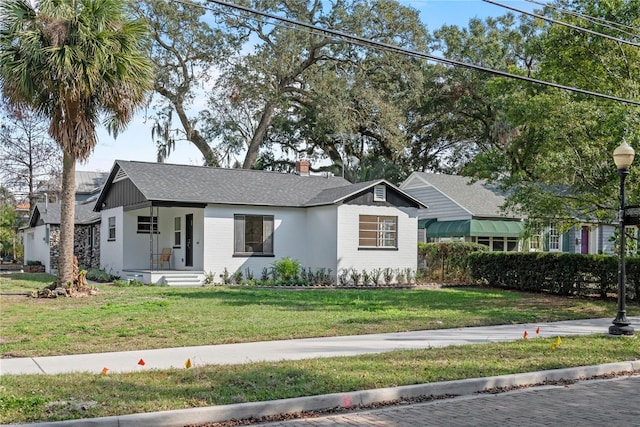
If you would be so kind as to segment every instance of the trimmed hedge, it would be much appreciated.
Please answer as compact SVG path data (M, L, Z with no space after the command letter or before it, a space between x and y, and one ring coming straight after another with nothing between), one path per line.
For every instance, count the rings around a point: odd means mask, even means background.
M608 293L617 293L618 269L618 257L607 255L592 255L534 252L525 253L503 252L476 252L468 256L469 271L472 279L497 287L535 292L550 292L555 294L583 296L596 294L604 298ZM629 299L638 301L640 293L640 257L626 257L626 292Z
M420 242L418 245L419 267L423 261L427 277L431 279L445 281L449 280L458 281L469 281L468 260L469 254L480 251L488 251L487 246L472 243L460 242L450 242L424 243Z

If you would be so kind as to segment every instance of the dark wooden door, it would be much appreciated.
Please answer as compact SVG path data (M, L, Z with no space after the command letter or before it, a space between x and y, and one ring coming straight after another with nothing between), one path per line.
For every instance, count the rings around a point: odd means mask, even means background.
M189 267L193 267L193 214L187 214L185 220L186 245L185 262L185 266Z

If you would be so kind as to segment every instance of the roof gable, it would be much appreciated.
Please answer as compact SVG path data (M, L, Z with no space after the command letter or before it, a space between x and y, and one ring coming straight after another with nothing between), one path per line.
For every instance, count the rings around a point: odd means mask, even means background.
M438 174L422 172L415 172L410 176L411 180L407 179L402 187L406 188L405 183L413 188L417 186L418 179L423 181L425 186L430 186L451 200L451 201L470 213L474 217L490 217L515 218L514 216L506 214L500 209L506 202L505 194L498 188L494 185L490 184L483 180L473 181L467 177L456 175Z
M60 224L61 212L61 203L48 203L37 203L29 219L29 227L33 227L44 224L51 224L56 225ZM81 225L94 223L100 221L100 214L93 211L93 204L86 204L75 202L75 219L74 223L77 225Z

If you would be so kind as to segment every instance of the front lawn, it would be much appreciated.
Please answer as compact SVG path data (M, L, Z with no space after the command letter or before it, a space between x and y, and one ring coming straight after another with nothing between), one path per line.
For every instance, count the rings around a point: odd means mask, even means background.
M99 295L81 298L35 299L19 296L0 296L0 353L5 357L24 357L159 348L325 336L349 335L498 324L553 321L586 318L615 317L617 303L613 300L571 298L479 288L455 288L408 290L384 289L351 290L339 289L267 289L247 287L201 287L195 288L143 287L118 287L98 284ZM22 289L37 289L50 282L51 276L13 274L0 276L0 293ZM638 315L640 310L637 304L628 305L628 315Z

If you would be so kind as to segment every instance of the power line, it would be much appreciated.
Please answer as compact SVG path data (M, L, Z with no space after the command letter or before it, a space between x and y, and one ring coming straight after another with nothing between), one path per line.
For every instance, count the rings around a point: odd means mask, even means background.
M553 23L568 27L579 31L584 32L602 37L608 39L621 43L627 44L636 47L640 47L640 44L634 43L627 40L622 39L618 38L602 33L591 30L571 24L560 21L537 14L520 9L491 0L481 0L484 2L496 5L503 8L511 10Z
M550 3L546 3L535 0L525 0L525 1L558 11L560 13L580 18L592 23L603 26L630 36L634 38L638 38L637 28L616 22L610 21L603 18L591 16L573 11L563 9ZM626 32L624 29L631 30Z
M331 35L358 45L380 49L413 57L437 62L457 67L461 67L484 72L502 77L510 78L582 94L624 103L636 105L640 105L640 101L623 98L591 91L583 89L554 83L493 69L468 63L451 59L444 58L408 49L385 43L375 41L336 30L325 28L320 28L308 23L303 22L261 11L244 6L235 4L220 0L204 0L207 2L243 11L252 14L284 22L305 28L313 31Z

